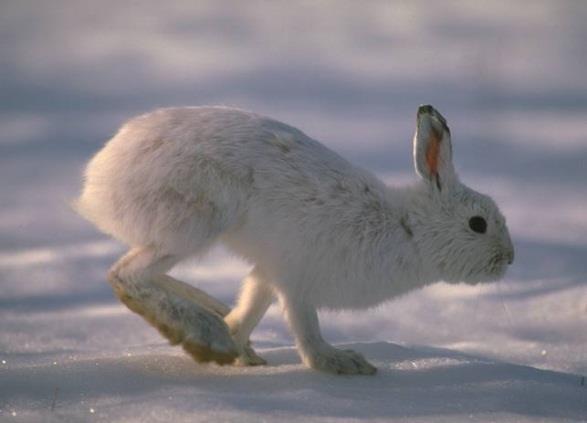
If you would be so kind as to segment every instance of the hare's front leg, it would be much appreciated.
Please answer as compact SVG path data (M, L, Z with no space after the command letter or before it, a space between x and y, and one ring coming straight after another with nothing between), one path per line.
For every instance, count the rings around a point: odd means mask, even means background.
M343 350L335 348L324 340L320 332L318 317L315 307L298 301L282 298L285 314L296 339L296 344L303 362L311 368L335 374L358 374L371 375L376 373L376 368L367 361L361 354L351 350Z
M249 338L251 333L265 313L273 300L274 294L268 282L264 277L263 273L260 269L256 267L251 272L243 281L241 292L238 299L237 306L224 318L228 326L239 351L239 356L236 363L243 366L252 365L262 365L267 364L265 360L257 355L250 345Z
M117 262L109 272L109 280L119 298L128 308L137 313L159 330L173 345L179 344L198 361L215 361L222 364L233 362L237 355L237 349L222 318L226 311L223 305L197 289L188 289L188 285L173 279L165 274L179 259L175 256L161 253L151 248L135 248Z

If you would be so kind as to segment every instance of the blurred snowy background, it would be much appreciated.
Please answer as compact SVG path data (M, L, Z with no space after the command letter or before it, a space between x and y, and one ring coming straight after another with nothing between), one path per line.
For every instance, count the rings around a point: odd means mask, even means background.
M67 421L324 420L367 418L422 421L501 420L587 420L587 388L580 384L587 373L587 3L580 1L487 2L483 1L278 2L260 1L8 1L0 2L0 421ZM250 109L290 123L394 185L412 179L411 142L418 104L433 103L447 118L453 132L456 165L464 182L496 198L508 220L516 248L516 262L503 282L489 286L471 287L438 284L363 313L322 313L321 318L326 338L360 350L381 369L375 378L341 378L313 373L300 365L278 307L273 306L252 338L270 367L238 369L196 365L115 300L104 274L124 247L102 235L72 212L68 205L80 188L83 164L129 117L162 106L221 104ZM231 304L248 265L217 250L202 262L182 264L174 273Z

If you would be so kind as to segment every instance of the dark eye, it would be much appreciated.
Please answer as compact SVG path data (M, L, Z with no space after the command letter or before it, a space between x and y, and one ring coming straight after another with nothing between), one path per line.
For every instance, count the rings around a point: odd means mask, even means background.
M479 216L474 216L470 218L469 222L469 226L474 232L482 234L486 232L487 228L487 223L485 219L483 217Z

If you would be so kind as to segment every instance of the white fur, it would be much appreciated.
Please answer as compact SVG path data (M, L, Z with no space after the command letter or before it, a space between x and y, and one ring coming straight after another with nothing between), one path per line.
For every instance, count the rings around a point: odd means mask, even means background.
M151 323L175 321L172 325L181 333L193 332L181 314L169 312L182 298L165 290L165 284L154 283L169 266L189 256L200 254L217 241L256 265L245 282L238 306L224 319L235 345L222 338L220 350L234 353L244 365L263 362L248 346L248 336L265 312L274 295L280 299L304 363L316 368L337 373L373 373L376 369L357 353L337 350L325 342L320 335L316 308L365 308L436 281L475 283L500 277L513 257L513 249L503 217L491 199L461 185L452 166L450 133L442 116L430 106L420 107L414 151L416 169L422 178L412 186L392 189L293 127L249 112L219 107L169 108L141 116L125 124L87 166L83 193L76 204L79 212L102 230L137 250L148 249L149 258L131 275L124 259L112 270L111 281L127 294L138 284L152 293L136 295L134 300L147 304L149 295L165 299L152 302L146 308L154 308ZM427 168L426 154L432 134L441 138L437 173ZM474 233L468 226L469 217L482 215L488 223L487 234ZM195 342L215 350L213 334L203 334ZM165 261L165 269L156 264Z

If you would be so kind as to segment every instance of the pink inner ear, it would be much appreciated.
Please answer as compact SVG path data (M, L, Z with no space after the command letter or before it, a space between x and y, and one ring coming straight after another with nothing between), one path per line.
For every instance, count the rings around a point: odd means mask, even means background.
M431 128L431 133L426 152L426 162L431 176L437 175L438 173L440 151L440 147L441 139L440 134L433 128Z

